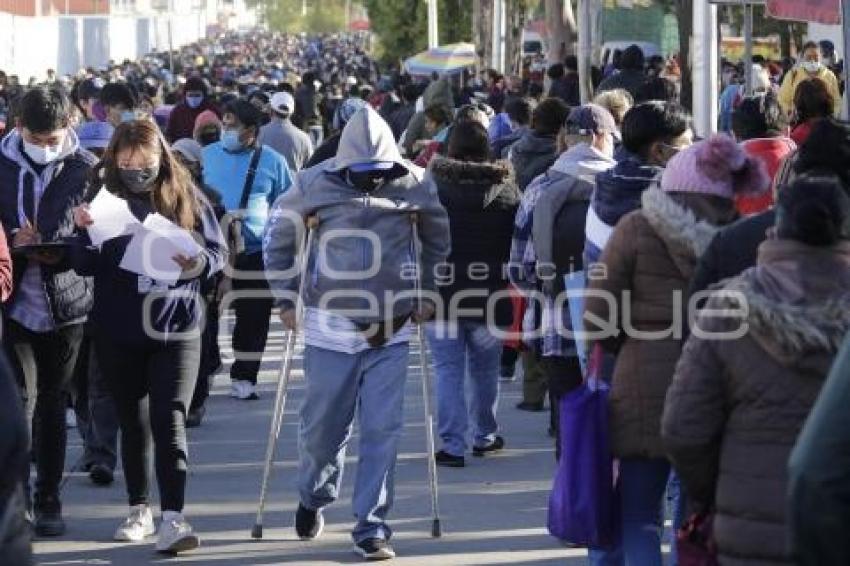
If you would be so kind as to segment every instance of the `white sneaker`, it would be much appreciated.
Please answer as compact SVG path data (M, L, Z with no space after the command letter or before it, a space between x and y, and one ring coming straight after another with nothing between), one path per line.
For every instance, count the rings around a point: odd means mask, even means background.
M66 422L66 428L71 429L77 428L77 422L76 415L73 409L69 408L66 408L65 418Z
M191 550L197 548L200 544L200 539L194 532L191 526L182 515L178 515L177 518L173 518L169 521L163 520L160 526L156 548L157 552L172 554Z
M146 537L155 534L155 529L152 514L149 506L145 505L138 505L130 508L130 513L123 523L117 529L114 536L114 540L124 542L142 542Z
M242 400L256 400L259 398L257 394L255 385L245 380L234 380L231 385L231 397Z

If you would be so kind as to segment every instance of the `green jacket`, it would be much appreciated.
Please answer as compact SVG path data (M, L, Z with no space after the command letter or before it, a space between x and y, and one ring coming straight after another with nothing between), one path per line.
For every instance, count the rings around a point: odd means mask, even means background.
M850 410L850 335L848 335L792 452L789 463L789 512L792 550L797 564L804 566L816 566L850 564L850 539L847 535L847 528L850 523Z

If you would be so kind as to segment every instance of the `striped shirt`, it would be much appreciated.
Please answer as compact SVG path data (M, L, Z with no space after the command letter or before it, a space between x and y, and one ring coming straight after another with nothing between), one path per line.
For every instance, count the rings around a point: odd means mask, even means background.
M306 345L346 354L356 354L367 350L371 348L363 334L350 319L326 310L310 307L306 307L304 314L304 341ZM405 343L410 340L411 332L411 323L407 323L387 341L386 346Z

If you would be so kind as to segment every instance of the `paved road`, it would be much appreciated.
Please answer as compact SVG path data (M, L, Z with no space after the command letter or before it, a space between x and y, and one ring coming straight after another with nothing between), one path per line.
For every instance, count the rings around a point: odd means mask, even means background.
M248 538L254 515L283 336L279 327L273 329L261 376L261 400L252 402L235 401L227 396L229 381L225 374L217 375L204 426L190 431L191 470L188 485L186 514L203 538L200 550L175 559L160 557L152 551L152 542L131 545L114 543L109 538L127 511L123 478L119 473L112 488L95 488L84 474L71 474L63 495L68 532L62 539L36 543L37 562L44 565L109 564L124 566L165 562L224 565L275 564L321 565L360 563L360 559L352 554L349 530L352 524L350 501L353 475L356 467L356 438L347 461L348 467L340 501L326 511L327 527L321 539L307 544L296 539L291 525L297 501L294 487L297 411L305 388L299 358L291 387L267 509L265 538L258 542ZM391 518L396 534L393 542L399 557L393 564L441 566L516 564L539 566L584 564L583 551L563 548L545 530L547 499L554 467L551 441L546 435L547 415L523 413L513 408L520 394L519 384L507 384L503 390L500 417L509 449L494 458L469 459L465 469L439 469L444 538L431 540L420 373L417 355L413 346L407 388L405 429L398 465L396 503ZM79 458L82 448L75 432L71 432L68 467Z

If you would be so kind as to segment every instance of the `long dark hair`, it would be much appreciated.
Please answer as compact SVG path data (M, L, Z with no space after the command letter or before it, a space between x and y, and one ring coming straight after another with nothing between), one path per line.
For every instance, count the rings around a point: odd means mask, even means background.
M159 173L150 193L153 209L186 230L194 228L199 217L200 209L197 192L190 173L176 158L156 125L148 119L140 119L122 123L116 129L101 161L94 171L95 177L106 189L123 197L128 196L129 191L124 185L120 177L117 156L123 150L157 153L160 157Z
M832 115L835 101L829 91L826 83L822 80L818 78L810 78L802 82L798 85L794 95L794 106L796 113L795 125L801 124L813 119L828 117Z

